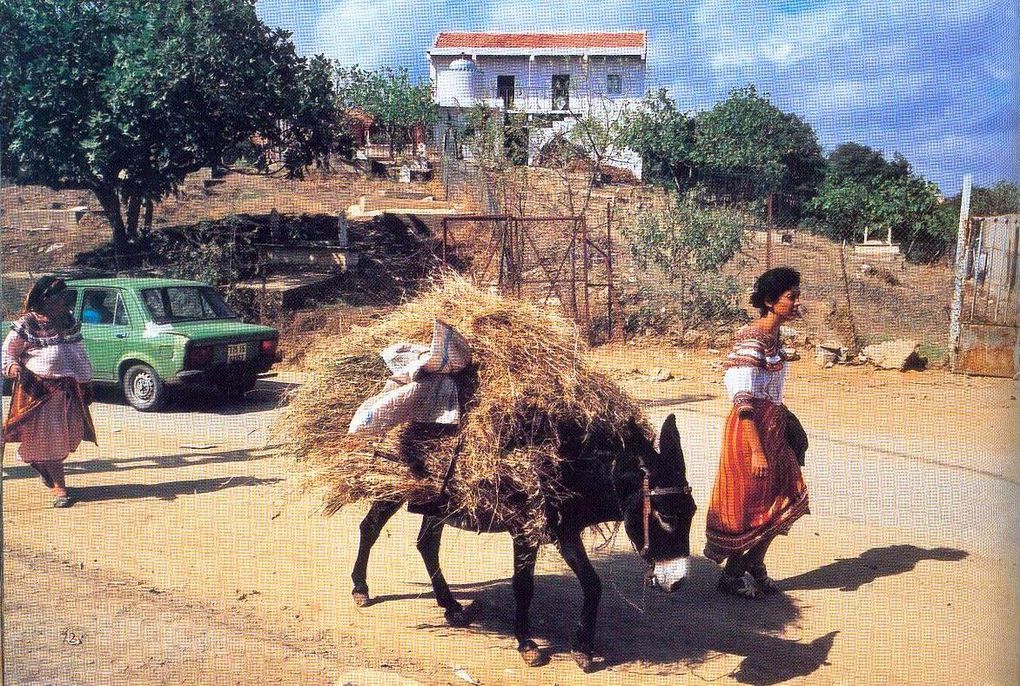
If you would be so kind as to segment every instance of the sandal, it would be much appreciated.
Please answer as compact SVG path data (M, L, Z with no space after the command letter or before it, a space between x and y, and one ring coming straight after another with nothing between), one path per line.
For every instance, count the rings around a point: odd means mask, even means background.
M760 564L752 567L748 570L751 575L763 593L767 595L778 594L781 590L774 580L768 576L766 568L764 564Z
M68 495L62 495L54 498L52 505L55 508L65 508L70 507L73 503L72 498Z
M758 599L762 597L762 591L755 580L749 573L745 572L738 576L730 576L724 572L720 578L718 584L718 589L723 592L733 595L748 599Z

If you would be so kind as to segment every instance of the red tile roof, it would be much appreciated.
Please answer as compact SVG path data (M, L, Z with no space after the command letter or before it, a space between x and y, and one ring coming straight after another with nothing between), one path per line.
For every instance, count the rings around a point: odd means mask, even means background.
M542 33L461 33L443 32L436 37L433 48L500 48L517 49L594 48L622 48L645 49L646 37L643 32L587 33L568 33L564 34Z

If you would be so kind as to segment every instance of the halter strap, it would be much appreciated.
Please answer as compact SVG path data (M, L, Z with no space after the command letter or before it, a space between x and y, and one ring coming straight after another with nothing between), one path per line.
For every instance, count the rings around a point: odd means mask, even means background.
M642 482L642 496L643 500L642 507L643 529L643 545L639 553L643 557L648 554L649 546L649 525L650 516L652 512L651 501L651 496L669 495L673 495L677 494L688 495L693 491L689 484L681 487L662 487L650 489L648 473L645 473Z

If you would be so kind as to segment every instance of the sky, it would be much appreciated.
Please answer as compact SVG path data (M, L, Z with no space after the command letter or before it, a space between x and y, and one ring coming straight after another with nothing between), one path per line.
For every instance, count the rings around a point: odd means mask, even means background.
M1000 180L1020 182L1020 0L869 0L865 2L832 0L504 0L471 3L446 0L258 0L256 10L268 25L290 30L300 55L324 54L345 63L371 68L403 66L421 80L428 76L427 51L439 31L648 31L648 88L666 88L682 109L694 112L712 107L733 89L752 83L784 111L795 113L813 126L826 153L847 140L867 145L889 155L903 153L919 174L936 183L947 196L959 191L964 173L973 174L974 184L988 186Z

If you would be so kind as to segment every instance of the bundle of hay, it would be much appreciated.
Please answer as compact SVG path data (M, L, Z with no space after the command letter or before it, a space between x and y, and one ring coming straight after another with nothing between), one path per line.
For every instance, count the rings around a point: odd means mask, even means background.
M357 500L398 499L422 503L443 494L457 507L457 514L479 524L492 521L521 528L536 541L549 541L546 517L554 503L567 494L560 482L562 432L618 440L632 417L649 431L638 407L612 382L592 369L584 358L585 346L574 326L556 314L529 303L503 298L478 290L459 277L447 276L426 292L372 326L355 329L310 355L313 377L294 394L278 425L282 445L305 469L306 484L321 489L327 515ZM472 347L471 366L453 376L459 387L463 415L459 427L418 424L403 424L382 435L346 434L353 413L366 398L380 391L389 373L378 352L398 340L428 344L437 317L461 333Z

